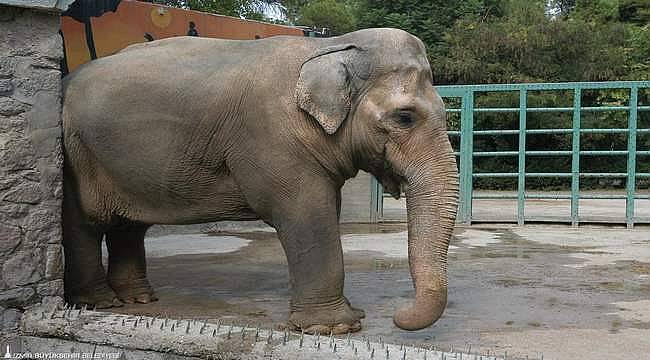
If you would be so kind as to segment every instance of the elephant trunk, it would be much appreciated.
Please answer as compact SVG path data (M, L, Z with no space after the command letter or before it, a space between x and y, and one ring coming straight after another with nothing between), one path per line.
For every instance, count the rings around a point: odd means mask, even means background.
M408 251L410 271L415 288L415 303L398 310L394 316L394 321L397 326L406 330L417 330L429 326L439 319L445 308L447 301L447 254L456 216L458 197L458 177L455 157L446 133L426 156L410 166L405 177L408 187L406 192L408 227Z

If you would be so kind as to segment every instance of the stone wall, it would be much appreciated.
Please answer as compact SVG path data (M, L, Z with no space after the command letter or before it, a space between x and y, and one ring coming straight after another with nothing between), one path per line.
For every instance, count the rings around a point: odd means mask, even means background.
M47 11L1 5L4 0L0 0L0 80L0 327L0 338L13 336L22 312L30 306L42 302L60 301L63 293L63 272L61 214L62 188L62 162L60 113L61 109L61 80L60 63L62 56L62 45L59 33L59 11Z

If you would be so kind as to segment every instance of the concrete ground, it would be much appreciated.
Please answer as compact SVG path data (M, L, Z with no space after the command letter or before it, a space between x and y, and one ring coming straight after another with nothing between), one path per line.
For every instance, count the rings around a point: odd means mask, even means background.
M413 290L408 269L405 223L377 225L342 225L346 270L346 295L355 306L365 309L367 315L360 336L368 336L377 341L433 346L485 353L508 354L508 358L553 359L650 359L650 229L641 227L630 230L624 228L588 226L577 228L560 225L528 225L524 227L488 225L457 228L450 248L449 271L449 304L442 318L430 328L414 332L401 331L392 324L394 308L412 299ZM129 305L112 311L133 314L168 316L173 318L222 319L240 324L272 326L286 319L289 299L287 268L282 249L273 230L265 226L231 223L226 226L156 227L147 240L149 276L160 300L148 305Z

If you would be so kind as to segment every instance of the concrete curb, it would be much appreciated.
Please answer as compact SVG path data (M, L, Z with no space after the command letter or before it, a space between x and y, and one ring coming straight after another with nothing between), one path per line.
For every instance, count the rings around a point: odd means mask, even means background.
M150 351L187 357L195 357L205 359L240 359L251 360L274 359L293 360L304 359L329 360L334 359L441 360L496 360L501 358L493 356L488 357L475 354L437 351L433 346L429 348L390 344L374 341L367 338L358 339L350 334L340 337L301 334L285 331L263 329L218 321L217 324L191 320L179 320L106 313L67 307L61 309L57 307L48 309L41 307L31 309L24 314L21 324L21 335L29 337L57 338L87 344L93 344L129 350Z

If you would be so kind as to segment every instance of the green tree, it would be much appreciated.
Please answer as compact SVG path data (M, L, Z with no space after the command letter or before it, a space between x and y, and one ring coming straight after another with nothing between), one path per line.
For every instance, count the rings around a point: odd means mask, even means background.
M335 0L317 0L311 2L300 9L297 24L318 28L328 28L333 35L337 35L352 31L356 28L355 19L350 9L342 2Z
M620 0L618 12L619 13L620 21L624 22L631 23L641 26L646 25L650 23L650 0Z
M281 2L276 0L162 0L161 2L167 5L210 13L243 18L259 20L269 20L264 13L271 8L281 9Z

